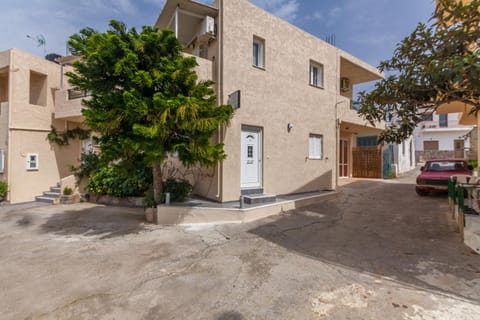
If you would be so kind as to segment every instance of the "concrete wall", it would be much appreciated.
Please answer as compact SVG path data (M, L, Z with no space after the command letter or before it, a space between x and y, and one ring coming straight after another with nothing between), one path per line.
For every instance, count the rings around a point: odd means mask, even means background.
M415 145L414 140L412 136L406 140L402 143L394 146L394 157L395 163L397 167L397 171L396 174L401 174L411 170L415 168L416 164L415 151ZM402 151L405 150L405 152Z

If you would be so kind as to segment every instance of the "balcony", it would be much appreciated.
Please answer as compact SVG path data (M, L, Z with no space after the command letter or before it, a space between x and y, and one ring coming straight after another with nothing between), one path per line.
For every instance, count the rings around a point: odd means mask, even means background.
M353 89L355 85L369 82L382 79L383 78L383 74L379 72L376 68L344 52L341 52L340 61L340 69L339 90L339 94L345 98L352 99L354 90Z
M74 122L83 122L84 118L82 114L82 99L87 95L82 92L76 91L69 89L64 89L55 91L55 119L62 119Z
M198 65L195 69L196 72L199 80L201 81L214 80L213 73L213 65L212 61L196 56L195 57ZM192 54L184 53L182 54L186 57L194 56Z
M349 132L356 134L377 134L381 131L385 129L385 122L379 122L373 127L369 122L359 115L351 99L346 98L340 95L339 94L337 101L337 118L341 125L341 131Z

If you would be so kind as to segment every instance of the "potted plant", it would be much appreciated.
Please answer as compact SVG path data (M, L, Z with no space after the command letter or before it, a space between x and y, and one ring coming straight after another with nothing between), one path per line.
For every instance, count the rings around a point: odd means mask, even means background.
M73 189L67 186L63 189L61 199L60 197L60 202L63 204L72 204L78 202L79 202L79 197L76 193L75 195Z
M4 181L0 181L0 202L1 202L6 199L5 198L8 190L8 186L6 182Z

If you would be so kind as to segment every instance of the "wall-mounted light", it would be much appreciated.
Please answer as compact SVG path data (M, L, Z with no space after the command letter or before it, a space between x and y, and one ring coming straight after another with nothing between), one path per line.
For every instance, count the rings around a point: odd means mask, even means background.
M288 132L290 132L293 128L293 124L292 123L288 123L287 128Z

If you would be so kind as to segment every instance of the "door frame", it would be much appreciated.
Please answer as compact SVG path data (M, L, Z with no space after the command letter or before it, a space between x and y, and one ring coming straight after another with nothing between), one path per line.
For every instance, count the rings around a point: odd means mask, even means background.
M242 190L255 189L259 189L263 188L263 165L264 161L263 150L263 129L262 127L247 125L241 125L240 146L240 189ZM258 154L259 158L258 169L258 185L254 186L243 186L242 183L243 175L242 177L243 167L243 153L242 155L243 147L243 132L253 132L258 134Z
M343 138L341 138L339 144L339 155L338 168L339 172L338 177L341 179L348 179L350 176L350 170L349 172L350 164L350 150L349 146L350 142L349 139ZM346 176L342 175L344 171L340 169L341 165L343 170L343 165L344 166L346 166ZM346 152L344 152L343 148L342 143L346 143ZM342 153L344 156L343 160L342 158ZM345 161L345 157L346 159L346 164Z

